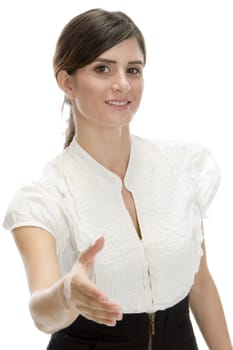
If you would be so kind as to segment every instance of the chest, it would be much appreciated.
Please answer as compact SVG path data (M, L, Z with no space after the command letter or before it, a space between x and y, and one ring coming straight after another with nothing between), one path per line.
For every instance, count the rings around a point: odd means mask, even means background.
M174 177L167 171L164 177L164 172L162 171L153 176L148 176L144 178L137 178L137 181L130 177L125 182L121 181L107 181L101 177L93 176L91 181L87 181L85 177L85 172L75 179L75 183L71 183L70 190L72 194L72 198L66 198L67 212L71 214L72 220L71 225L74 238L74 246L77 246L79 252L84 249L100 235L104 235L106 239L105 246L105 252L109 247L109 259L111 259L112 251L118 249L120 256L128 246L132 251L136 246L141 247L143 243L149 246L159 247L160 241L165 246L172 247L174 241L176 245L183 245L183 236L187 239L187 232L189 232L188 221L184 222L189 206L188 199L188 193L185 188L185 183L181 181L174 181Z
M132 193L126 189L127 188L123 184L121 192L122 197L126 208L130 216L136 231L140 239L142 238L141 231L137 214L137 212L134 199Z

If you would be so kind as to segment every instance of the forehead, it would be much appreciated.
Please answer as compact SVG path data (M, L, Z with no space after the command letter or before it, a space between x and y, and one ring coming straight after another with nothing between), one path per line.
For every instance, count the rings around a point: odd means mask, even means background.
M144 58L143 53L136 38L133 37L125 40L105 51L97 57L100 58L106 58L111 59L117 61L132 61L139 60L144 61Z

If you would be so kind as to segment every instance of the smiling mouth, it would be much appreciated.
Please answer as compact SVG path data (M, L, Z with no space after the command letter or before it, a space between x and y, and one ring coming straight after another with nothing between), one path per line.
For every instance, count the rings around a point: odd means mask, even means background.
M118 106L125 106L131 103L131 101L115 101L111 100L109 101L105 101L105 104L113 105Z

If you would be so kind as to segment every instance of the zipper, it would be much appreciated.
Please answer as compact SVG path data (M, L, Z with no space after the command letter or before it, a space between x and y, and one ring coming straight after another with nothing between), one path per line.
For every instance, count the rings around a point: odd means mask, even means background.
M153 337L155 334L155 311L154 313L150 313L148 314L150 322L149 325L150 326L149 329L149 339L148 350L152 350L152 343Z

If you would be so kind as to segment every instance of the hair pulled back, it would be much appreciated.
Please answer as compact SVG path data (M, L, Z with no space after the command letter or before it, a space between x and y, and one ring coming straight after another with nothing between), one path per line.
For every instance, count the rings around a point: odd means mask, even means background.
M71 75L76 72L76 70L85 66L91 63L100 55L105 51L125 40L131 37L135 37L136 38L144 56L144 64L146 61L146 49L143 35L139 29L131 19L125 14L119 11L108 11L101 9L91 9L75 17L70 21L66 25L62 31L58 39L53 59L53 67L56 80L60 70L64 70ZM66 96L64 102L70 104L70 115L66 132L64 147L65 148L70 144L75 134L75 130L74 117L71 102Z

